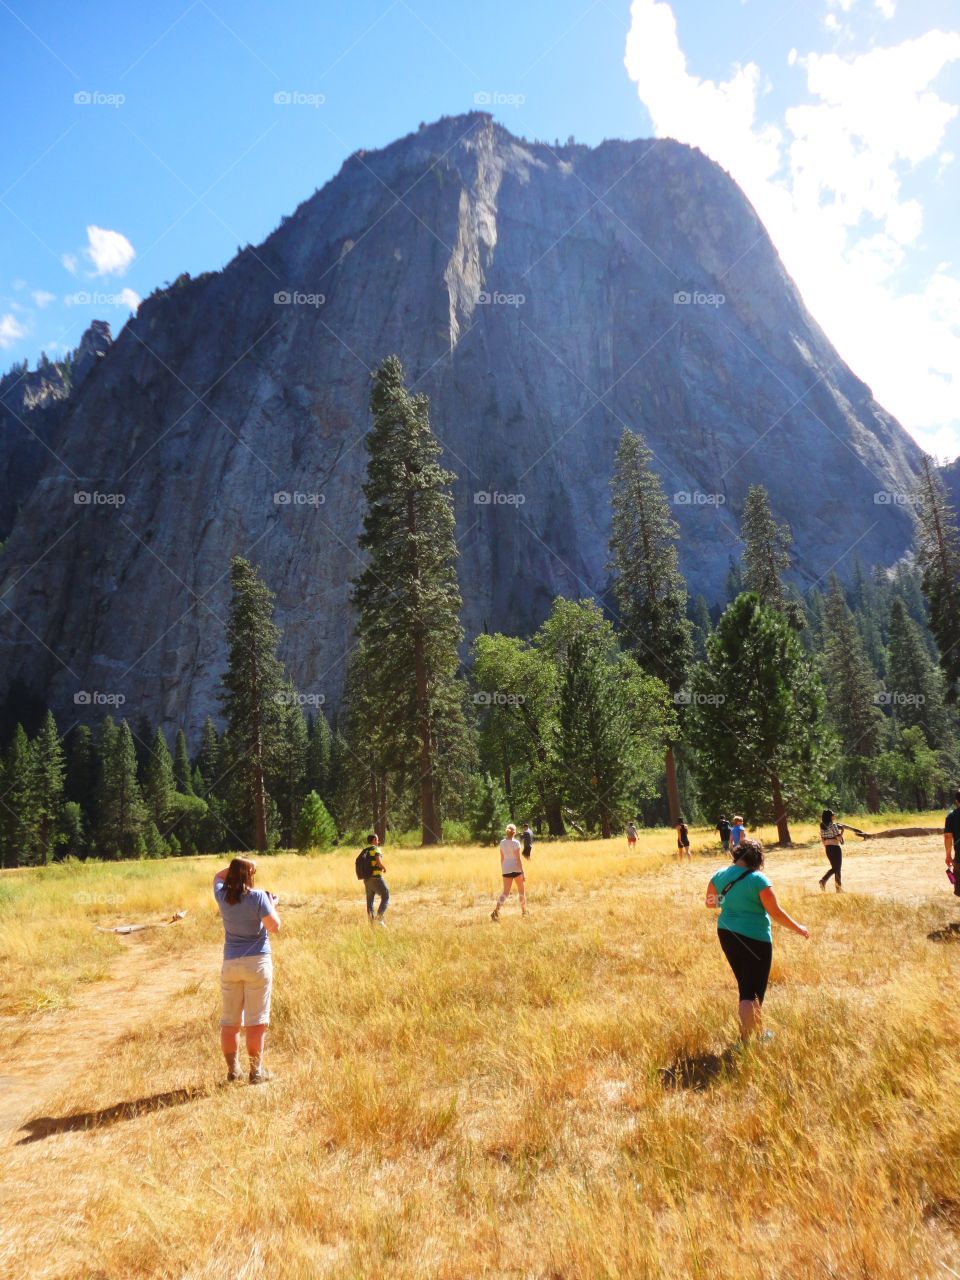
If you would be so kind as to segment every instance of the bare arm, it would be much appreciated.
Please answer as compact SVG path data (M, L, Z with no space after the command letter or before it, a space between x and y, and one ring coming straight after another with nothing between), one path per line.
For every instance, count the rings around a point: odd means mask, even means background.
M713 909L719 908L720 904L716 889L712 878L708 885L705 897L705 907Z
M280 930L281 924L279 916L274 912L263 917L262 920L264 927L268 933L275 934Z
M945 854L946 866L951 866L953 858L953 835L948 831L944 831L943 835Z
M214 884L225 880L229 872L229 866L217 872L214 877Z
M799 923L780 907L772 887L761 890L759 896L763 906L773 920L797 933L804 938L809 938L809 929L804 925Z

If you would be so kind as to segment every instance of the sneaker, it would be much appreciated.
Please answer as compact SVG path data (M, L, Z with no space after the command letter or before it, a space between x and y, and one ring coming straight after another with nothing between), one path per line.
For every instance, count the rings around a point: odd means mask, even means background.
M381 916L378 916L376 920L376 925L381 928L385 928L387 927L385 919Z
M836 892L839 893L843 892L842 884L838 883L835 886Z
M274 1079L273 1073L262 1067L249 1072L249 1082L251 1085L265 1083Z
M243 1071L238 1067L228 1070L227 1078L227 1083L233 1083L242 1081L243 1077Z
M491 914L490 918L494 922L498 922L499 924L500 919L499 910L495 909Z
M826 888L826 883L822 880L818 881L819 887L822 892L825 892Z

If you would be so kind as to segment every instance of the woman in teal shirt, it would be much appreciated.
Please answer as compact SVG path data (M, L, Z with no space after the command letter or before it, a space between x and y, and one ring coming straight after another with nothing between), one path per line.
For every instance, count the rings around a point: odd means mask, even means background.
M765 994L772 962L772 918L807 939L810 931L781 909L769 879L763 874L764 852L758 840L742 839L738 847L736 862L716 872L709 882L705 902L710 909L719 907L718 936L722 949L738 983L741 1038L745 1043L761 1024L761 1007Z

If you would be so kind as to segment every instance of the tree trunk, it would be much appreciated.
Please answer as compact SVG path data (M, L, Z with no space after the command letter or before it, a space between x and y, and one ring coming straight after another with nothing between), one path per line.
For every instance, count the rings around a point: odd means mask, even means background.
M421 623L416 625L414 637L415 678L418 709L418 735L420 739L420 788L422 831L422 844L426 846L440 843L442 832L436 813L432 767L427 679Z
M507 803L508 813L511 821L516 822L513 797L511 769L509 764L505 763L503 769L504 792Z
M771 776L772 797L778 834L778 841L781 846L792 846L792 841L778 776L775 771Z
M609 840L612 836L612 830L609 809L604 805L600 805L600 815L601 837Z
M561 800L553 793L548 799L545 808L545 814L548 827L548 833L552 836L565 836L566 828L562 815Z
M387 778L385 773L381 772L378 776L378 786L377 815L374 829L380 840L381 844L385 842L388 816L387 807Z
M867 779L867 804L869 812L875 814L880 812L880 805L879 792L877 780L875 775L871 773Z
M672 744L667 744L665 759L666 782L670 822L675 827L681 815L675 758Z

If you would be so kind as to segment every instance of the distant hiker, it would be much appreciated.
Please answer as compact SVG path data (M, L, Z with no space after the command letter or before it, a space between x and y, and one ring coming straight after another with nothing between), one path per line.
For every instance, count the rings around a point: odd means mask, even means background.
M956 896L960 896L960 789L954 792L955 807L946 816L943 834L947 873L952 880L954 886L953 891Z
M628 822L625 829L629 849L634 849L637 842L637 830L633 822Z
M534 841L534 837L531 829L529 823L525 823L521 834L522 848L522 853L525 858L529 859L532 854L532 849Z
M708 885L705 906L719 909L718 936L721 947L738 983L739 1002L738 1009L741 1039L745 1043L761 1026L761 1012L772 962L772 937L771 918L805 938L809 938L809 930L780 908L770 881L762 872L764 853L759 841L745 838L740 842L736 861L714 873Z
M685 855L689 859L691 856L688 829L682 817L679 817L676 824L678 847L677 851L678 857L678 861L682 861Z
M361 851L355 861L355 871L358 879L363 881L366 897L366 905L369 924L386 927L384 916L389 903L390 893L385 880L385 866L382 859L379 838L376 833L370 833L367 838L367 844ZM374 915L374 901L377 896L380 900L378 911Z
M735 815L733 821L733 825L731 829L729 853L730 852L732 857L746 836L743 817L740 815Z
M223 921L225 937L221 975L222 1013L220 1027L221 1046L227 1063L229 1083L243 1078L239 1063L241 1025L244 1027L249 1064L249 1083L259 1084L272 1077L262 1066L266 1031L269 1023L272 988L272 958L269 935L280 930L280 921L275 908L276 896L253 887L257 864L251 859L237 857L214 877L214 895Z
M841 875L843 835L843 827L835 822L833 810L825 809L822 813L819 834L830 866L828 870L818 881L821 891L826 891L827 882L832 875L835 879L836 892L842 892Z
M522 914L526 916L525 878L520 856L522 847L516 837L516 827L511 822L505 829L505 837L499 845L502 882L502 890L491 916L492 921L498 922L501 908L509 896L514 883L516 881Z
M731 827L725 816L721 814L715 829L718 833L723 851L729 853L730 849Z

